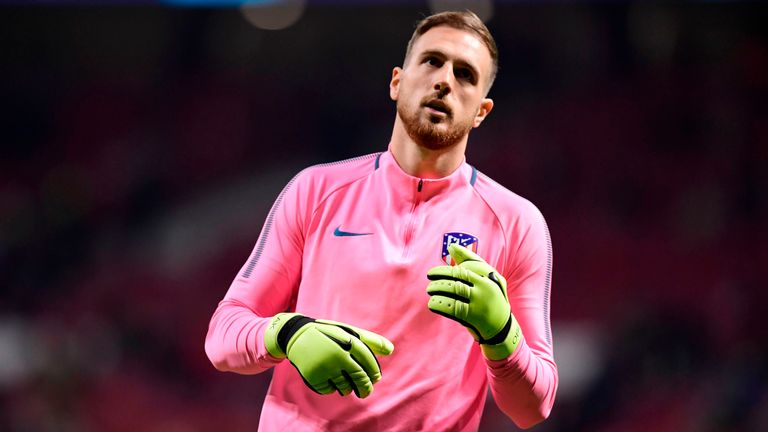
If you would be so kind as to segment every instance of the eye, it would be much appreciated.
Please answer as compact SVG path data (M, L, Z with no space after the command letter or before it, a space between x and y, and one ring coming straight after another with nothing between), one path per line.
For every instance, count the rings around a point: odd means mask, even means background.
M424 63L425 63L431 66L438 67L442 66L442 61L436 57L434 56L429 56L424 59Z
M456 68L454 71L454 75L459 79L469 81L469 82L474 84L475 81L474 76L471 71L467 68Z

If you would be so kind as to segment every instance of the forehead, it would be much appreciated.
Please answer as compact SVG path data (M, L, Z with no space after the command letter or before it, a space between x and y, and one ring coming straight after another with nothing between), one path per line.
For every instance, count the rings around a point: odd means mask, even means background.
M429 30L418 38L415 42L412 49L416 56L425 51L439 51L452 58L463 60L475 66L484 70L488 70L492 62L489 50L478 36L467 31L445 26L439 26Z

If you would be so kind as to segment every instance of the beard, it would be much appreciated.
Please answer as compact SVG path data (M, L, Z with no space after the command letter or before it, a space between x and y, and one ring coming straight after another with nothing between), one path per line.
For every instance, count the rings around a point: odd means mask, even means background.
M432 98L426 98L416 109L410 109L398 100L397 107L397 113L404 125L406 131L411 139L421 146L431 150L438 150L450 147L461 141L469 132L472 128L473 124L473 118L455 120L452 111L443 118L432 117L424 113L422 110L423 105ZM443 124L447 125L447 129L439 127Z

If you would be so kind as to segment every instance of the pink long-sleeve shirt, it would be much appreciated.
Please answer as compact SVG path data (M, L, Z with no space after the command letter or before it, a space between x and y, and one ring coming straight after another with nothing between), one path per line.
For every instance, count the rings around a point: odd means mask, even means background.
M204 348L217 369L251 375L274 367L273 378L262 409L259 431L475 431L478 427L489 381L497 405L520 427L530 427L547 417L554 402L558 379L553 353L549 317L552 253L547 226L539 210L528 201L502 187L465 162L449 176L439 179L422 179L408 175L399 166L390 151L308 168L292 179L275 201L252 253L232 283L211 320ZM391 356L379 356L383 377L367 399L316 394L307 387L290 363L273 358L264 347L264 332L272 315L291 310L311 317L341 321L382 334L394 342L395 350ZM469 332L458 323L428 311L427 270L447 262L444 253L449 242L459 241L473 249L506 277L511 308L525 336L513 354L501 361L487 361Z

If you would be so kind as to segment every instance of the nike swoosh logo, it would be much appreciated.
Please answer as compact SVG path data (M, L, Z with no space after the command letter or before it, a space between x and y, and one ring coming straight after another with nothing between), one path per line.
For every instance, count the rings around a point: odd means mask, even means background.
M343 341L336 338L330 335L326 335L327 337L337 343L343 350L347 351L351 351L352 347L351 340Z
M358 233L348 232L340 230L340 226L333 231L334 236L364 236L371 235L374 233Z

